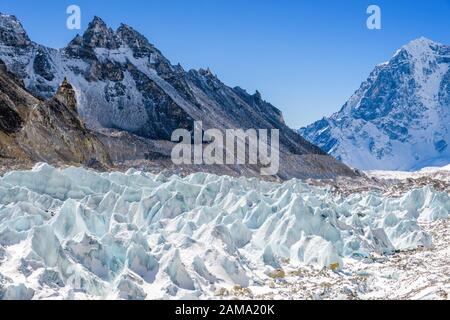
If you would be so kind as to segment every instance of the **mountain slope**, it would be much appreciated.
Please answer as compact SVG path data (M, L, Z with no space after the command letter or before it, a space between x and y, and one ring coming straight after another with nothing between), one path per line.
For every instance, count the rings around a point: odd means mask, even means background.
M80 164L88 166L106 166L111 163L105 147L95 135L86 128L78 116L75 107L75 96L72 86L66 81L60 86L55 96L47 101L37 99L23 88L19 80L6 70L6 66L0 61L0 160L14 159L14 162L30 163L40 161L51 163Z
M328 156L285 125L280 111L262 99L259 93L252 95L239 88L229 88L208 70L192 70L187 72L179 65L174 66L143 36L127 25L121 25L115 32L97 17L90 23L85 33L74 38L65 48L58 50L48 48L32 42L17 19L8 15L0 15L0 59L4 60L9 70L23 80L27 89L37 96L48 99L54 95L60 83L66 78L73 85L76 95L78 112L88 127L106 135L121 135L121 141L105 139L115 161L135 161L143 159L142 155L150 153L154 148L142 151L147 146L163 147L163 157L170 155L168 142L174 130L180 128L192 130L194 121L202 121L204 129L213 128L223 130L233 128L280 129L280 177L284 179L291 178L330 178L339 175L355 175L352 170ZM253 175L255 169L248 166L236 166L232 169L237 174ZM130 145L135 146L134 152L130 152ZM209 167L196 170L209 170Z
M450 163L450 47L423 38L413 41L399 50L389 62L379 65L339 112L329 118L325 118L299 131L304 137L324 150L349 165L360 169L413 170L429 166L440 166Z

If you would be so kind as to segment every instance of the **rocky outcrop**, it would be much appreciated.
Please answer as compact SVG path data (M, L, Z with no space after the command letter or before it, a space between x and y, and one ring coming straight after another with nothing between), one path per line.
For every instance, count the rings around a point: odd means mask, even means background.
M56 164L70 164L100 167L106 167L112 163L104 146L93 132L87 129L78 116L76 109L75 91L68 82L64 81L53 98L48 101L43 101L34 97L12 79L10 74L0 69L0 158L13 159L25 163L30 163L41 161Z
M71 110L76 111L77 106L76 95L75 91L72 85L68 82L66 78L65 78L63 82L59 88L55 96L55 99L61 103L61 104L66 106Z

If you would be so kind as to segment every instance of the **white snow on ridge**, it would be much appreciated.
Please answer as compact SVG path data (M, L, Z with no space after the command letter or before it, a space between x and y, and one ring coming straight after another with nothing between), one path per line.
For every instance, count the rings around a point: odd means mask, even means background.
M389 254L396 250L408 250L432 245L431 237L419 227L417 221L447 218L450 207L449 194L437 192L428 187L411 191L400 198L387 198L377 193L371 192L344 197L332 195L330 188L313 187L297 180L279 184L264 182L254 179L223 177L200 173L185 177L155 175L131 170L126 173L97 173L77 168L57 169L42 163L29 172L10 172L0 179L0 299L57 299L98 298L143 299L162 298L169 299L209 297L220 288L238 286L255 288L262 285L272 271L280 266L281 261L288 261L292 265L308 265L318 268L336 266L345 269L343 258L363 258L376 254Z
M450 165L442 167L427 167L415 172L399 171L382 171L374 170L365 172L370 177L375 177L380 179L391 180L404 180L414 178L412 179L417 179L426 177L431 178L435 178L439 180L450 182Z

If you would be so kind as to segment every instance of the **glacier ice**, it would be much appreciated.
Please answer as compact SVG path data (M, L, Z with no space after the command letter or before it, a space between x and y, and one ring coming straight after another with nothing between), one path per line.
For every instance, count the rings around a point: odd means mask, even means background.
M449 218L450 196L427 187L412 190L401 197L387 197L372 191L345 196L333 194L331 188L312 186L296 179L280 184L260 181L256 179L235 178L198 173L186 177L158 175L136 171L99 173L79 168L56 169L46 164L40 164L30 171L12 171L0 178L0 299L70 299L81 298L106 299L198 298L220 287L257 285L264 274L257 271L280 267L283 260L295 265L308 265L319 268L334 266L345 270L345 259L369 257L374 254L389 254L398 251L432 246L432 237L421 229L418 222Z

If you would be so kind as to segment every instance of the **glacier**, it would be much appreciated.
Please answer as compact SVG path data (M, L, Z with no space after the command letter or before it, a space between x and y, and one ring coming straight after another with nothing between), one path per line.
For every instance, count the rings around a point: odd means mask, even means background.
M186 299L209 298L222 288L262 287L267 279L284 264L345 272L348 259L365 259L375 255L385 256L396 252L432 247L432 236L421 228L420 222L447 219L450 211L449 193L439 192L428 186L412 190L399 197L388 197L377 191L366 191L345 196L334 192L330 186L315 186L296 179L283 183L266 182L257 179L237 178L198 173L184 177L142 172L132 169L126 172L97 172L75 167L56 168L46 164L39 164L29 171L11 171L0 178L0 299Z

